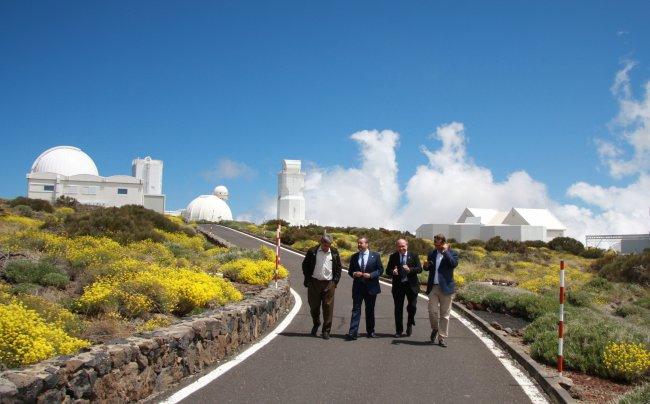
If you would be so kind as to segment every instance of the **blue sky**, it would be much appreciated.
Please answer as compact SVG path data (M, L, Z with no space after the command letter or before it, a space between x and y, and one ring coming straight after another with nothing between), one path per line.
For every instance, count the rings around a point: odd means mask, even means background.
M25 175L34 159L46 148L63 144L79 146L94 159L102 175L129 173L132 158L148 155L165 161L164 184L168 209L182 208L194 197L223 182L230 190L232 213L258 216L263 199L276 195L276 175L282 158L302 159L322 169L359 167L363 153L350 135L360 130L389 129L399 133L397 184L401 191L427 157L418 150L422 144L433 150L441 143L428 137L440 126L455 121L464 123L467 155L476 165L490 169L496 181L502 181L519 169L545 185L553 202L585 204L567 196L567 189L579 181L607 187L626 187L638 180L639 173L614 179L598 155L597 138L611 141L628 155L634 147L619 138L611 123L621 109L610 89L625 60L637 62L629 77L629 87L641 99L643 84L650 79L650 5L647 1L467 2L253 2L247 1L171 2L158 1L118 2L0 2L0 115L2 198L26 193ZM239 178L221 178L215 169L224 158L247 167Z

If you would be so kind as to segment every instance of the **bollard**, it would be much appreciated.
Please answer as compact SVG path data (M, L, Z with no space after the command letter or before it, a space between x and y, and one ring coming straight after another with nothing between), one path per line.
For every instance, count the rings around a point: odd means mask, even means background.
M562 377L563 369L563 344L564 322L564 305L565 285L565 281L564 262L563 259L560 263L560 281L559 285L560 287L559 300L560 304L559 309L558 336L558 369L560 377Z

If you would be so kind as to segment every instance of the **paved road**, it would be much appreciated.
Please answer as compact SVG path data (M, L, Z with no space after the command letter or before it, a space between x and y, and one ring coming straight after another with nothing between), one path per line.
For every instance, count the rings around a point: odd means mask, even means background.
M291 272L291 283L304 301L299 313L283 333L251 357L205 387L186 398L183 403L195 403L326 402L358 402L525 403L531 401L521 387L482 342L456 319L451 320L447 349L428 344L430 329L428 322L426 300L419 299L414 333L411 337L396 339L392 336L394 332L393 303L389 286L383 286L376 305L376 331L381 338L368 340L363 333L357 341L344 341L349 326L351 307L351 279L344 273L336 291L334 321L331 340L316 338L309 336L312 323L308 308L306 289L302 286L301 257L285 252L282 256L282 262ZM261 242L224 227L214 226L211 231L236 245L248 248L257 248ZM366 330L362 320L360 330Z

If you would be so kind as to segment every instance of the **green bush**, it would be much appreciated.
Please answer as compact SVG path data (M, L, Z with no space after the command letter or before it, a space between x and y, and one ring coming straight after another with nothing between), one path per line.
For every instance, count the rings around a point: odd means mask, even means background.
M587 247L580 255L585 258L595 259L602 258L604 255L604 250L602 249L597 248L593 247Z
M480 247L485 247L486 244L487 243L482 240L474 239L473 240L469 240L466 244L469 246Z
M504 251L506 245L504 240L499 236L497 236L490 238L485 244L485 249L488 251Z
M5 267L5 276L11 283L25 283L36 284L44 286L49 286L64 287L69 281L69 277L64 271L48 261L14 260L8 263Z
M584 245L579 241L569 237L556 237L548 243L548 248L557 251L561 251L570 253L576 255L580 255L584 250Z
M16 207L20 205L25 205L30 207L34 211L41 211L49 213L52 213L53 211L52 205L47 201L38 199L32 199L24 197L18 197L9 201L9 207Z
M62 195L56 199L55 204L56 207L66 207L71 208L76 210L76 209L79 205L79 203L75 198L67 196Z
M14 209L18 215L26 217L33 217L34 213L33 209L30 206L26 205L18 205L14 207Z
M481 304L496 312L508 313L518 317L522 317L531 321L549 312L556 312L559 305L554 296L548 295L539 296L525 290L473 283L469 283L466 287L460 288L457 294L459 300L472 302Z
M645 404L650 403L650 383L646 381L645 383L631 391L625 394L618 402L618 404Z
M626 282L631 282L646 286L650 285L650 251L646 251L640 254L619 255L605 261L606 255L603 259L604 262L597 262L599 268L599 274L603 277L611 281Z

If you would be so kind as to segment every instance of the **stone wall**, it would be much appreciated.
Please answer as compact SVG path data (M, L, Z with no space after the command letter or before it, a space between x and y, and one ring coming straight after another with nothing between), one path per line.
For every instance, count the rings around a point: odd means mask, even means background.
M277 289L270 287L255 296L197 316L191 317L166 328L101 345L94 346L85 352L72 356L62 356L20 369L10 370L0 373L0 403L46 402L50 403L95 402L122 402L140 400L168 389L183 378L200 372L205 368L227 357L244 344L253 342L275 326L283 315L290 310L293 302L287 280L280 280Z

